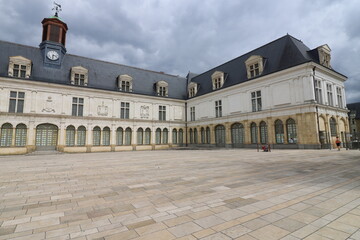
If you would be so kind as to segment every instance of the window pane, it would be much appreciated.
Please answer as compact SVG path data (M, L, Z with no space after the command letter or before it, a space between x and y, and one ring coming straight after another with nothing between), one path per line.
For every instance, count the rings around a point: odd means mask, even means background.
M19 113L23 113L24 104L24 100L18 100L18 104L17 111Z
M18 98L22 98L22 100L25 96L25 93L23 92L19 92L18 94Z

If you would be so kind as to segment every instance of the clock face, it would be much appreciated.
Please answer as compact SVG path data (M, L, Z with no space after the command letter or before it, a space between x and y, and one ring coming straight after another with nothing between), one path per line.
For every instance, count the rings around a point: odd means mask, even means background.
M59 57L59 56L58 52L54 51L55 50L52 50L48 51L46 55L48 59L52 60L53 61L57 60Z

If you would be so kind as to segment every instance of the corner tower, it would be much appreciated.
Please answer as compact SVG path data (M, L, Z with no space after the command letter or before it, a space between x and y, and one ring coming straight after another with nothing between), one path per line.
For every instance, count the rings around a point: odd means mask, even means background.
M55 15L49 18L44 18L42 22L43 26L42 41L40 47L42 54L43 58L44 66L48 67L57 68L61 68L61 64L65 56L66 50L65 46L66 40L66 35L68 28L66 24L58 16L58 12L61 11L61 6L55 3L56 4L55 8Z

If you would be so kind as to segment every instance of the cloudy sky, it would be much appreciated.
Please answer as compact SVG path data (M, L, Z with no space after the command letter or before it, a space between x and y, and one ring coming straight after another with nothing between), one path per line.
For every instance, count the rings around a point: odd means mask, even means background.
M232 0L120 0L56 0L63 6L59 15L69 28L66 45L68 53L174 74L184 76L189 72L200 73L285 35L289 34L301 40L311 49L327 43L332 50L332 67L348 77L346 84L348 103L360 102L360 0ZM38 47L41 40L41 22L43 18L52 16L53 0L0 0L0 39Z

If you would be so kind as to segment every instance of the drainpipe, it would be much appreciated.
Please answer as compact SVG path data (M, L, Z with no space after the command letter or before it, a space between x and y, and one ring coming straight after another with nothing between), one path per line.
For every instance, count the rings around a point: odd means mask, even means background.
M187 129L188 131L188 126L187 121L188 123L187 114L187 102L185 102L185 146L188 147L188 138L187 134L188 136L188 132Z

